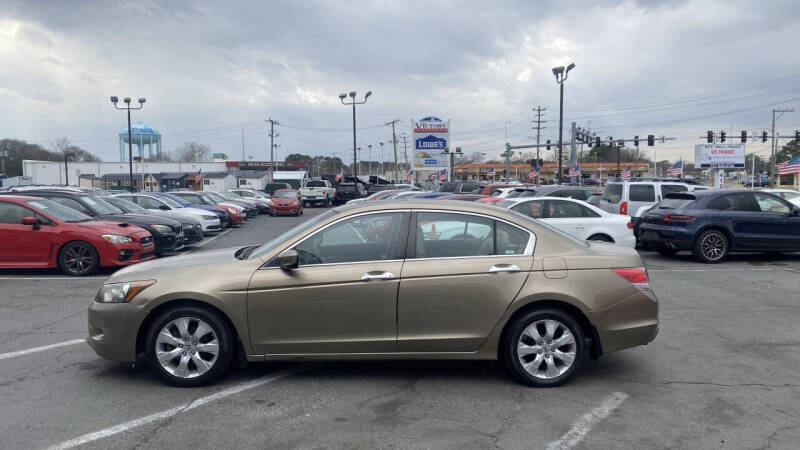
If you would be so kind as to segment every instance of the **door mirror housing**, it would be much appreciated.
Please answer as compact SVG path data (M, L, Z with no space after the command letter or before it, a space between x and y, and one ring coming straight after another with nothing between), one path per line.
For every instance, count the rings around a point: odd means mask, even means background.
M162 204L162 205L159 206L159 209L164 210L170 210L171 208L167 205Z
M791 211L790 212L790 216L800 216L800 208L796 207L792 207Z
M286 270L290 270L298 268L299 265L298 260L298 252L293 249L285 250L285 251L278 255L278 262L281 269Z
M40 229L40 225L38 220L34 217L23 217L20 222L24 225L33 226L33 229L36 230Z

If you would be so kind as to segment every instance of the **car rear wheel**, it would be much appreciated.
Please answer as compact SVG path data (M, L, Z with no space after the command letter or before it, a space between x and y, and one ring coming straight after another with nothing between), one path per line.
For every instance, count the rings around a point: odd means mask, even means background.
M230 365L234 348L232 332L224 321L216 314L203 308L189 306L174 308L166 311L154 320L148 331L146 347L146 357L149 364L165 382L175 386L186 387L205 385L218 379Z
M66 274L72 276L85 276L93 273L99 268L99 257L97 252L91 244L83 241L76 241L65 244L60 250L58 256L58 264L60 269Z
M694 256L703 262L708 263L718 263L724 259L729 251L729 243L725 234L717 230L709 230L702 233L695 242L693 249Z
M561 385L574 375L584 358L585 349L583 332L576 320L565 312L555 309L542 309L529 312L516 319L507 332L503 352L503 358L511 373L523 384L536 387L549 387Z

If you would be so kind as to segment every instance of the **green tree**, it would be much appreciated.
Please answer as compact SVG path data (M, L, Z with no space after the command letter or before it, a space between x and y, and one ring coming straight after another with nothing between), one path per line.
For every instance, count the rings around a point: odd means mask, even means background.
M50 161L63 161L63 152L60 147L53 146L54 151L49 151L38 144L12 139L0 139L0 149L6 150L6 157L3 162L5 167L5 174L10 177L23 175L22 161L27 160ZM79 147L72 145L65 137L56 141L62 141L61 144L67 144L62 148L77 154L73 161L101 161L98 157L91 153Z
M800 145L796 140L792 140L781 148L776 154L776 158L775 163L779 163L784 162L799 154L800 154Z

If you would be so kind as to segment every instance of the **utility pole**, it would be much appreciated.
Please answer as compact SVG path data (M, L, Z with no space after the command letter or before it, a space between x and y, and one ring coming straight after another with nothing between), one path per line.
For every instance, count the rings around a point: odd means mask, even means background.
M772 112L772 139L771 154L771 158L769 166L769 177L771 182L773 179L775 166L776 162L775 160L777 149L776 131L775 128L776 124L776 120L781 117L785 113L789 112L793 112L796 110L793 108L775 108Z
M395 123L399 122L399 118L385 124L387 127L390 123L392 127L392 139L394 150L394 174L395 182L398 183L399 181L398 163L397 144L397 140L395 132ZM404 141L405 143L405 136Z
M275 135L274 130L274 125L280 125L278 121L270 118L266 120L270 125L270 131L269 135L270 139L270 157L269 174L270 184L273 180L274 150L275 149L274 140Z
M244 162L245 156L245 152L244 133L244 128L242 123L241 127L241 131L242 151L242 159Z
M534 110L536 114L536 142L537 146L536 151L536 169L537 175L535 178L534 183L538 185L539 183L539 173L541 169L538 162L540 158L540 154L539 149L541 130L546 127L542 127L542 123L547 121L542 121L542 117L546 108L540 107L542 106L537 106Z
M401 136L403 140L404 154L404 162L406 166L410 169L409 163L408 160L407 146L407 142L406 140L408 136L407 134L403 133Z
M506 183L510 182L510 159L511 151L507 148L506 148L505 157L505 173ZM506 121L505 126L505 140L504 138L505 146L507 147L509 143L508 144L507 131L508 125L511 121Z

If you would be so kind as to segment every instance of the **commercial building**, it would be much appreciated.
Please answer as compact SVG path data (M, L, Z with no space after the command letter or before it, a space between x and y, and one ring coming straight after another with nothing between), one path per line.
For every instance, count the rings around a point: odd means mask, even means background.
M495 174L494 179L504 178L505 163L474 163L472 164L458 164L454 165L453 179L485 180L487 171L493 170ZM583 162L581 166L581 172L583 177L599 179L605 179L609 177L616 177L618 173L616 162ZM631 167L632 176L637 177L650 176L651 166L645 162L621 162L620 167L623 171L627 166ZM511 163L509 166L511 178L526 179L532 167L527 163ZM553 162L546 162L540 170L540 178L550 179L554 178L557 170L557 164ZM568 167L564 166L565 172Z

